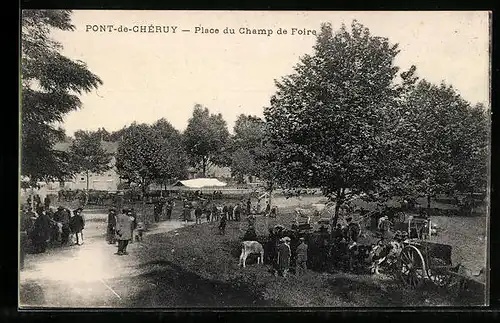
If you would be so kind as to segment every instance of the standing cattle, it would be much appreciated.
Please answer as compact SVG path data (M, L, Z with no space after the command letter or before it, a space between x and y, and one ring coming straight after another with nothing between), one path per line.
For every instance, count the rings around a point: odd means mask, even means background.
M239 265L243 267L244 269L246 266L246 261L247 257L251 254L259 254L259 257L257 259L257 263L263 263L264 255L264 251L263 247L259 242L255 241L243 241L242 244L242 251L239 260Z
M300 208L295 208L295 222L298 223L299 216L301 218L306 218L307 220L307 224L311 223L310 222L311 216L313 213L313 211Z
M320 216L325 209L331 204L329 203L326 204L322 203L314 203L316 204L312 204L310 209L296 208L295 209L295 216L296 214L295 222L298 222L299 217L303 218L307 218L307 225L308 223L309 225L311 216Z

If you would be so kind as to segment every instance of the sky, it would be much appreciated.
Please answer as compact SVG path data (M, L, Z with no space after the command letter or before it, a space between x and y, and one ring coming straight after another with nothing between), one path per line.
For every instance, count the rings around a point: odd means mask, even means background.
M72 22L77 29L73 31L54 31L51 35L63 45L63 54L73 59L84 61L90 70L102 79L103 85L90 93L81 95L82 109L69 113L61 124L69 136L77 130L96 130L102 126L109 131L115 131L135 121L139 123L151 123L164 117L177 129L184 131L195 104L203 104L213 113L221 113L231 131L239 114L263 115L263 110L276 90L274 80L291 73L302 55L312 53L315 37L312 32L292 35L292 29L318 31L322 22L331 22L334 31L339 29L343 23L349 26L354 18L368 28L373 35L387 37L392 44L398 43L401 51L394 62L404 71L416 64L418 76L434 83L444 81L456 88L463 98L474 104L479 102L489 105L489 51L490 33L488 13L460 11L454 12L332 12L184 11L82 11L73 11ZM273 34L239 34L241 28L272 30ZM111 32L93 32L101 25L113 25ZM219 34L195 32L196 27L203 29L219 29ZM151 27L169 32L141 32L141 26ZM118 32L120 26L125 27L140 31ZM223 34L225 27L234 29L235 34ZM277 33L280 28L288 31L286 35Z

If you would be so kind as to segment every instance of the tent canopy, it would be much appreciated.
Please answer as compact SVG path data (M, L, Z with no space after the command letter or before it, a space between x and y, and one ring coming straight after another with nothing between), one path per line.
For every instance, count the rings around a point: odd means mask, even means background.
M227 183L219 181L218 179L212 178L199 178L197 179L183 180L175 183L174 186L178 186L190 188L196 188L215 187L223 187L227 185Z

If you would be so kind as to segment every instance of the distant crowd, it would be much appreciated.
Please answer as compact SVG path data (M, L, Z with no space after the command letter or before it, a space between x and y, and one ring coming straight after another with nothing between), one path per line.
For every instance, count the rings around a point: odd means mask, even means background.
M264 216L277 217L277 207L271 207L268 201L264 210L262 209L261 202L259 199L256 206L252 208L252 203L250 197L246 201L242 199L238 202L234 203L226 202L220 203L210 199L199 198L192 201L185 199L183 201L183 210L182 221L189 222L194 214L195 224L201 224L203 219L210 223L219 222L219 230L224 234L227 221L241 221L242 217L247 217L254 214L263 214Z

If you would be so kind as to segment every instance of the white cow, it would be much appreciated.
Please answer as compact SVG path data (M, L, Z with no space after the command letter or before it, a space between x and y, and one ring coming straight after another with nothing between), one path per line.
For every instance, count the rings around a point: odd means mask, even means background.
M242 244L242 250L239 261L239 265L243 267L244 269L246 266L246 261L247 257L251 254L259 254L259 257L257 259L257 263L263 263L264 255L264 249L262 245L258 242L256 241L243 241Z
M313 204L312 203L311 208L306 209L302 208L299 207L295 208L295 213L296 217L295 218L295 222L298 222L299 217L303 218L307 218L307 224L311 223L310 222L311 216L317 216L321 215L321 212L325 209L326 205L327 204Z

